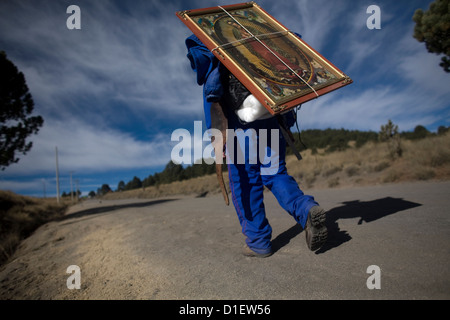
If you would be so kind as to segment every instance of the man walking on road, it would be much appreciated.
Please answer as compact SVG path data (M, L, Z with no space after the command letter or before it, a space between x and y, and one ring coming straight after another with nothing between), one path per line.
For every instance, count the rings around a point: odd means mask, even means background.
M226 147L229 181L233 203L242 228L243 233L246 237L246 244L243 251L244 255L255 257L267 257L273 254L271 239L272 235L272 229L266 217L263 199L264 186L268 188L274 194L282 208L286 210L305 230L307 246L312 251L318 250L327 240L327 230L325 226L325 212L314 199L313 197L302 192L294 178L287 173L285 158L286 152L286 140L283 135L279 135L280 128L289 129L295 122L295 114L291 111L279 117L272 117L266 114L255 120L250 122L243 121L238 114L247 98L252 97L250 93L218 60L194 34L185 40L192 69L197 72L197 83L203 86L204 109L207 129L211 128L213 123L217 123L211 110L221 110L227 121L227 129L233 132L233 142L228 139ZM263 157L253 154L254 150L264 151ZM216 154L216 162L220 155ZM239 153L244 156L239 158Z

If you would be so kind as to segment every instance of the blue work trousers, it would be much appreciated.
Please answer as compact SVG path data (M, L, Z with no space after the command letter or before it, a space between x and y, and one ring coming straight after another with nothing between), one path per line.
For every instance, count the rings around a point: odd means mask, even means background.
M266 216L263 196L264 186L268 188L274 195L283 209L288 212L304 229L310 208L318 204L312 196L306 195L302 192L294 178L287 173L285 160L286 150L286 142L279 129L279 125L276 117L265 120L259 120L245 125L234 119L230 119L229 131L234 130L227 138L227 158L230 186L233 201L248 247L255 252L263 254L271 252L271 243L272 229Z

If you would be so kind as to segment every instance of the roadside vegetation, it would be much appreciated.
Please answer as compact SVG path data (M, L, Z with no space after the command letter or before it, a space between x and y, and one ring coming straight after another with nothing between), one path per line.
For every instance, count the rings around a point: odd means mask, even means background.
M436 133L432 133L419 124L414 131L399 133L396 125L389 121L386 125L381 126L380 132L372 132L352 131L343 129L311 130L302 131L300 136L296 132L296 146L304 159L298 161L289 149L286 161L289 174L295 177L301 187L309 189L367 185L435 179L440 180L450 180L450 128L440 127ZM220 192L215 174L214 165L198 164L186 167L169 162L163 171L141 180L137 176L127 183L121 181L115 191L105 184L98 191L97 196L107 199L114 199L136 197L149 198L176 195L194 195L203 196ZM227 179L226 166L224 166L224 178ZM91 196L96 196L95 192L91 192Z
M0 266L13 254L20 242L36 230L39 226L62 216L68 207L66 203L57 204L55 199L49 199L35 198L18 195L9 191L0 191Z
M412 132L399 133L396 125L389 121L386 125L382 126L379 133L343 130L306 130L296 139L303 158L300 162L289 151L286 160L289 174L293 176L304 190L361 186L405 182L433 180L450 180L450 128L441 127L436 133L431 133L420 125ZM121 181L114 192L108 185L103 185L96 193L92 191L90 196L100 199L154 198L180 196L191 196L202 197L221 193L216 177L214 165L198 164L186 167L169 162L162 172L154 174L142 180L136 176L126 183ZM69 196L61 198L61 204L57 204L55 198L44 199L21 196L8 191L0 191L0 265L10 258L22 240L36 230L39 226L62 216L72 202ZM228 177L225 171L224 177L227 184ZM75 196L78 200L78 191Z

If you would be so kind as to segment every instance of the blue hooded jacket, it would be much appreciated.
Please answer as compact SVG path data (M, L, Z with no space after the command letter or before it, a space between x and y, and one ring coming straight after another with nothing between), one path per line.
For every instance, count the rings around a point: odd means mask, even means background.
M221 77L220 70L222 67L220 62L202 42L194 35L192 35L186 39L185 43L188 50L187 56L191 63L191 67L197 74L197 81L198 85L203 85L204 109L207 130L211 128L211 121L210 110L212 102L218 102L221 98L223 94L223 87L221 81Z
M190 59L191 67L197 74L197 81L198 85L203 85L204 113L205 114L206 128L211 130L211 117L210 110L212 102L219 102L225 92L221 80L221 76L224 72L225 67L220 62L208 48L194 35L192 35L184 41L188 50L187 58ZM283 115L288 127L291 127L296 121L293 111ZM301 34L295 33L299 37L301 38Z

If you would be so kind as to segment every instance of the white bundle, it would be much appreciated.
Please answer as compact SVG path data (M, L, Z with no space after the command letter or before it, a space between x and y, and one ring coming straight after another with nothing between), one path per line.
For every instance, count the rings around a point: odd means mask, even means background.
M247 123L252 122L256 120L266 119L272 116L268 110L252 95L249 95L244 101L240 107L236 112L239 118L243 121Z

